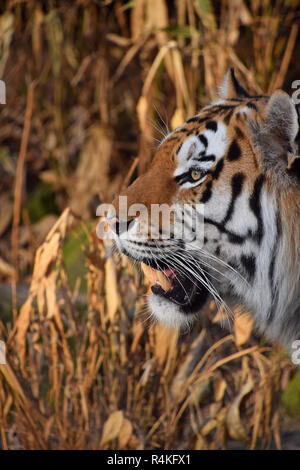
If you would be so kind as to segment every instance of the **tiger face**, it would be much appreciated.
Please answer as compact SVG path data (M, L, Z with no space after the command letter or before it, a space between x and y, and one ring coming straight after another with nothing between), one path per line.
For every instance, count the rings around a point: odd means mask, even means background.
M154 238L149 235L149 219L146 223L142 213L124 220L108 214L107 220L119 250L142 264L144 271L153 284L149 302L153 317L169 325L184 325L196 319L207 300L211 297L218 303L235 302L252 311L259 329L270 337L288 345L292 338L300 338L300 230L299 226L300 196L299 160L296 156L294 141L298 130L297 115L293 103L285 92L277 91L270 96L250 96L235 78L234 72L230 69L221 87L220 100L210 105L169 134L161 143L146 174L139 177L121 195L126 196L128 207L141 203L150 213L152 205L172 205L174 212L171 222L171 235L167 238ZM184 207L189 207L192 212L202 207L203 238L198 237L188 212L184 210L184 221L188 235L180 238L175 237L177 216ZM119 197L113 202L117 215L119 210ZM161 233L161 219L157 223L157 232Z

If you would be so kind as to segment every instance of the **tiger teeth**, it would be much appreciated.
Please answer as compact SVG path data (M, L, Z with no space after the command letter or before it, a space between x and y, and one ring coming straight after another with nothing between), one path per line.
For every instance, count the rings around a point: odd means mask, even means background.
M151 284L159 283L165 292L166 291L170 290L171 286L171 282L169 280L164 274L162 271L158 271L154 269L143 263L141 263L141 266L144 274Z
M164 290L165 291L166 291L170 290L171 286L171 284L169 280L164 274L162 271L157 271L157 275L159 284L161 285Z

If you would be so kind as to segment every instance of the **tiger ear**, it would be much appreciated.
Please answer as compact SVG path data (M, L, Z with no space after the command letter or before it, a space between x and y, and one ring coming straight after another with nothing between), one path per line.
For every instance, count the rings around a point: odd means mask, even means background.
M298 124L298 118L294 103L287 93L279 90L273 92L265 108L262 123L255 122L251 124L253 138L256 144L261 149L264 161L267 166L276 169L279 165L284 168L287 174L291 176L293 175L300 179L300 158L297 154L295 142L299 127Z
M271 96L265 110L264 131L278 137L278 138L282 139L282 143L286 145L286 147L291 149L292 147L298 132L298 118L294 103L287 93L286 93L281 90L276 90Z
M224 99L241 98L251 97L248 93L235 77L234 69L230 68L228 72L226 74L224 78L222 83L219 88L219 96Z

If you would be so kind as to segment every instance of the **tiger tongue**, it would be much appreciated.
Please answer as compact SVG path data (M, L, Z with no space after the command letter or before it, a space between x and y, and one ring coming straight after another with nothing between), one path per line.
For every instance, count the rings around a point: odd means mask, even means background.
M170 290L172 285L168 278L165 275L162 271L159 271L154 269L143 263L141 263L142 271L143 269L144 274L151 284L154 284L159 283L163 289L166 292Z

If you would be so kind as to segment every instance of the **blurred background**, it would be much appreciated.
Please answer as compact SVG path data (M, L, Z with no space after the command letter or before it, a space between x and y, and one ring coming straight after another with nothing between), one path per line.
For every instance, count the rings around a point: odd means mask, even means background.
M0 339L6 343L6 365L0 365L0 449L147 449L300 448L300 375L283 350L255 336L250 319L245 315L235 322L231 330L224 328L223 314L211 303L192 331L182 333L153 324L146 303L147 284L135 268L95 237L96 209L100 202L110 202L117 192L146 170L167 126L172 130L212 100L226 71L233 66L239 79L250 92L267 94L280 87L291 95L293 80L300 80L299 0L129 0L82 0L66 1L2 0L0 8L0 78L6 84L6 104L0 104Z

